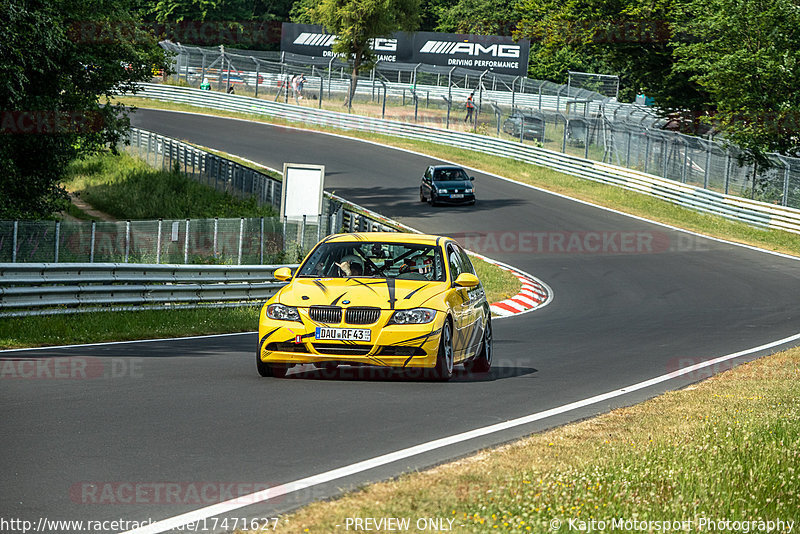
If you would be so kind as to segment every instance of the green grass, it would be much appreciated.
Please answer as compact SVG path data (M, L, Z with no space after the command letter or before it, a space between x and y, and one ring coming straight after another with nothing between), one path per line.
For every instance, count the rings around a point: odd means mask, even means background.
M612 532L611 521L620 518L642 521L693 521L692 532L698 531L699 519L800 521L800 347L741 366L684 390L669 393L630 408L619 409L595 418L549 431L433 469L370 486L333 501L315 503L282 518L281 525L293 532L333 532L349 518L409 517L413 526L417 518L429 517L454 519L454 532L577 532L577 526L570 530L568 521L606 521L609 527L590 530ZM554 520L560 521L560 529L551 529ZM655 527L642 532L659 532Z
M197 218L270 217L276 215L270 206L258 206L254 198L238 198L226 192L216 191L177 172L153 169L145 162L125 153L117 155L101 153L70 164L65 185L69 190L78 192L81 198L98 210L118 219L165 219Z
M778 230L763 230L717 216L703 214L642 194L624 190L613 186L581 179L549 169L504 158L427 142L401 139L385 135L326 127L303 125L261 115L225 112L192 106L155 101L137 97L126 97L120 100L127 104L143 107L207 113L212 115L242 118L273 124L299 126L312 130L342 133L354 138L363 139L412 150L472 167L575 198L707 235L794 255L800 255L800 235Z
M16 348L143 339L252 331L257 330L259 308L255 305L233 308L218 308L170 310L150 310L115 312L98 312L36 317L0 318L0 348Z
M471 261L485 291L487 300L491 303L502 301L515 295L520 291L522 285L518 278L509 272L482 260L472 257Z

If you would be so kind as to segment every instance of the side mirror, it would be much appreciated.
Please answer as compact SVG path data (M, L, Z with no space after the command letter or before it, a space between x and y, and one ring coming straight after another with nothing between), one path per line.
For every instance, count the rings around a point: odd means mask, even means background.
M474 176L470 176L470 181L474 181L475 179L475 177Z
M455 285L461 287L470 288L475 287L479 285L479 279L474 274L468 273L462 273L457 277L455 281Z
M291 270L287 267L282 267L274 270L274 278L279 281L284 281L289 280L292 276Z

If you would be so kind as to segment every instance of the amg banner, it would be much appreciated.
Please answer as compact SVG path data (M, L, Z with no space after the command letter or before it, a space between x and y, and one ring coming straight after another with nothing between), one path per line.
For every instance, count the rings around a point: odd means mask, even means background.
M526 75L530 45L528 40L514 41L511 37L425 32L398 32L387 38L377 38L372 41L372 48L381 62L420 63L439 66L460 67L482 71L487 70L499 74ZM282 23L281 48L283 52L316 57L333 57L332 46L337 36L325 32L321 26L289 23Z

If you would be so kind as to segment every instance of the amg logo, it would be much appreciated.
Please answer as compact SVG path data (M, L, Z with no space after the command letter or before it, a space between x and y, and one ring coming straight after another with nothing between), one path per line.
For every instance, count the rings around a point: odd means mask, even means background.
M327 34L303 32L292 43L296 45L323 47L330 47L338 37L334 34ZM377 52L397 52L397 40L388 38L376 38L370 40L371 49Z
M424 46L420 49L420 53L445 54L449 55L464 54L472 56L479 56L483 54L487 54L495 57L516 58L520 58L520 46L512 44L493 44L485 46L479 43L443 41L427 41Z

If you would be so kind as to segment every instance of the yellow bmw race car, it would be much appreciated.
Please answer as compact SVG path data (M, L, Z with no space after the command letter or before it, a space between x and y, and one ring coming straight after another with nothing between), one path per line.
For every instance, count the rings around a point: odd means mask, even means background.
M479 372L489 371L492 360L492 334L490 309L482 287L468 256L454 240L445 237L396 233L333 234L317 244L293 275L288 268L276 269L275 278L289 282L262 307L259 324L259 343L256 357L257 369L261 376L283 377L293 365L312 363L319 368L334 369L340 364L422 369L425 376L437 380L450 380L455 364L463 364L469 369Z

